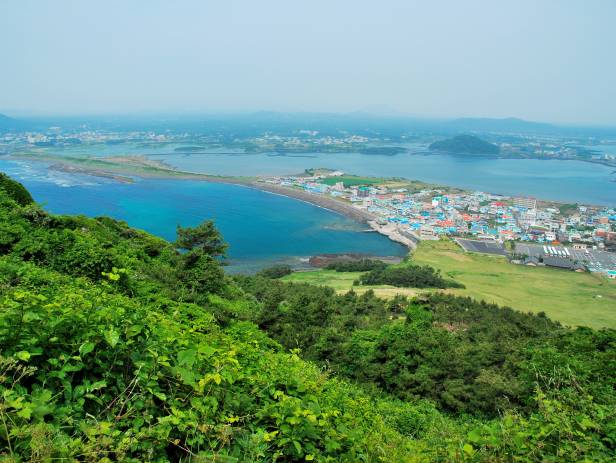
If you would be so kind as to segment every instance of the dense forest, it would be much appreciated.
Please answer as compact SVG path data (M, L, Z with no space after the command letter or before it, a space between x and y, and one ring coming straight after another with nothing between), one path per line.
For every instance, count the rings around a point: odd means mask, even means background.
M280 268L253 276L229 277L224 271L225 241L210 221L193 228L178 228L177 241L171 244L113 219L50 215L38 206L20 184L0 175L0 453L4 461L28 461L361 462L514 462L613 461L616 454L616 331L564 327L540 314L534 315L437 292L420 298L382 300L370 292L339 294L328 288L278 281L289 269Z

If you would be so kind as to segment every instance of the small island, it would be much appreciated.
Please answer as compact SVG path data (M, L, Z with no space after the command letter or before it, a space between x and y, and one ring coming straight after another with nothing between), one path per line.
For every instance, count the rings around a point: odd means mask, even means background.
M359 150L360 154L373 155L392 156L406 152L407 152L407 148L396 146L369 146Z
M496 145L471 135L459 135L452 138L434 142L429 145L429 150L449 153L481 155L498 155L500 152L500 148Z

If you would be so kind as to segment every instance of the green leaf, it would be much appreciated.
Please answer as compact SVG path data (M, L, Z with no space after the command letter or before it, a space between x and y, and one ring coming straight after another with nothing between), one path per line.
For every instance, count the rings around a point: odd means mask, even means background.
M196 360L197 355L197 351L193 349L187 349L189 350L180 351L177 356L178 362L180 365L184 365L189 367L193 366Z
M107 385L106 381L98 381L89 386L88 389L89 391L93 391L101 389L107 386Z
M95 344L91 342L87 342L82 344L79 348L79 352L80 356L84 356L93 351L94 350Z
M463 450L465 454L469 456L473 456L475 454L475 450L472 445L467 443L463 446Z
M119 333L113 328L111 328L103 334L107 342L112 348L116 346L119 341Z
M475 429L473 429L467 434L467 438L470 442L475 443L479 443L481 440L481 435L479 430Z
M25 351L20 351L15 354L15 355L18 359L23 361L27 361L29 360L31 356L29 352Z

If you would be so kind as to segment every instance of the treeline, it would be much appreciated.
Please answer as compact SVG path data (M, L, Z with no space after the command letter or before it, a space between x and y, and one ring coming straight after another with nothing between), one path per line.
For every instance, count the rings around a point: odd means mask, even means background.
M428 266L423 266L408 264L397 266L383 266L377 267L359 277L359 282L364 285L378 285L385 284L400 287L425 288L464 288L462 284L453 280L443 278L438 270Z
M613 461L616 446L615 399L616 334L613 330L567 329L547 319L466 299L437 294L414 300L398 297L385 301L371 293L338 295L331 289L287 283L261 276L229 278L221 267L226 245L211 221L194 228L179 228L176 242L171 244L111 219L50 215L33 203L22 186L4 176L0 188L0 456L7 461L117 461L291 462L600 461Z
M385 263L379 260L374 259L362 258L363 259L343 260L336 260L328 264L325 268L329 270L334 270L338 272L365 272L386 267Z

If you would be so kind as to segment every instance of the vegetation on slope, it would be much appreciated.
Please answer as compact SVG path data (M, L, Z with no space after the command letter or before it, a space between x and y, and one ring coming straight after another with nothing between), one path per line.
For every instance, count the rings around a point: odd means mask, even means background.
M616 444L613 398L616 336L613 330L564 329L546 319L456 298L384 301L370 294L337 296L331 290L258 277L229 279L221 269L225 243L211 223L178 231L178 241L173 245L114 220L49 215L33 204L20 205L0 188L0 454L8 461L200 461L204 462L315 461L611 461Z
M24 186L20 183L12 179L5 174L0 172L0 187L8 196L20 205L24 206L33 202L33 198Z

